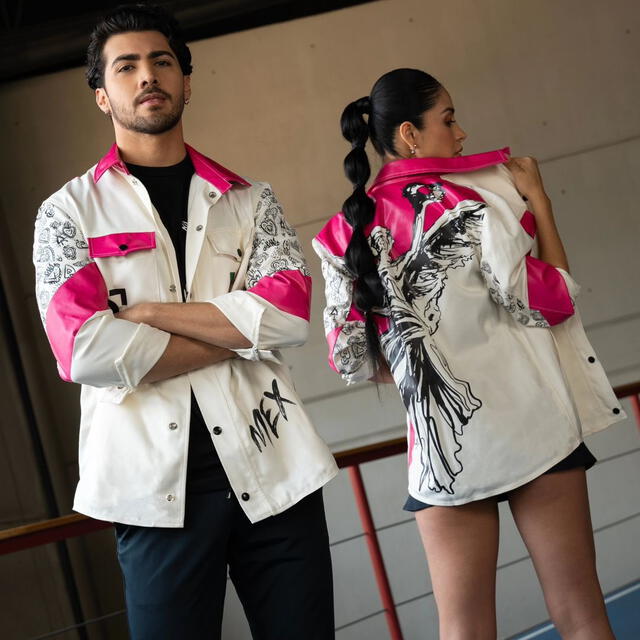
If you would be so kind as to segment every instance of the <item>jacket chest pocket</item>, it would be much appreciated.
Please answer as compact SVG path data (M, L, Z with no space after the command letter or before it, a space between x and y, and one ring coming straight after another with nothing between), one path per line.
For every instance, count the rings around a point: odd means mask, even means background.
M246 269L251 249L252 231L249 227L215 227L207 230L205 251L206 255L204 262L208 262L207 268L202 269L207 275L203 284L211 293L201 292L206 297L210 295L221 295L230 291L244 288Z
M159 297L158 276L156 258L156 240L154 231L147 232L127 232L88 237L89 254L96 262L107 285L110 307L115 313L124 307L142 302L157 301Z

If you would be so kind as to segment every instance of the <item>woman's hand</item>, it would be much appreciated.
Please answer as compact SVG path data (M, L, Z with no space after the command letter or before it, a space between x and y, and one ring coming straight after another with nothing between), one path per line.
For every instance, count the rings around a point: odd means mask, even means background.
M528 200L532 200L537 201L548 198L545 192L542 179L536 159L531 157L515 157L506 162L505 165L513 175L516 188L521 195Z

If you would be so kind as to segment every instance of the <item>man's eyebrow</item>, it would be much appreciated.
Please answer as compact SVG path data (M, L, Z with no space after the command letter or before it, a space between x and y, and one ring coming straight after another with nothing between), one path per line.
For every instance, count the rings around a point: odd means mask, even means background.
M114 66L121 61L127 60L128 61L135 61L140 60L140 55L136 54L122 54L114 59L111 65L112 68Z
M111 65L111 67L122 61L137 61L141 59L141 56L138 54L128 53L130 54L123 54L115 58ZM175 59L174 53L166 50L157 50L149 53L147 58L153 59L164 56L168 56Z
M170 51L164 50L159 50L155 51L152 51L148 56L148 57L153 59L158 57L165 56L165 55L175 59L175 55Z

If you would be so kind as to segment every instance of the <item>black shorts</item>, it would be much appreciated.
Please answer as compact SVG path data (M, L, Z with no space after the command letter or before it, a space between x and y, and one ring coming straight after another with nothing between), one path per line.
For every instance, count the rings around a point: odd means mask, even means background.
M546 471L542 475L556 472L569 470L582 467L586 470L590 469L596 463L596 459L583 442L577 448L566 457ZM435 505L427 504L409 496L403 507L404 511L416 512ZM498 502L508 500L510 491L499 494L492 497Z

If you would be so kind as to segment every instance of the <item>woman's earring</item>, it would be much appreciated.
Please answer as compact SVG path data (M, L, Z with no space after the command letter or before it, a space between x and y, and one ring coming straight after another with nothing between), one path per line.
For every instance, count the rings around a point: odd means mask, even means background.
M190 99L186 98L185 97L184 104L187 105L188 105L190 101Z
M416 152L416 147L418 146L414 144L413 147L410 147L410 154L413 156L415 156Z

